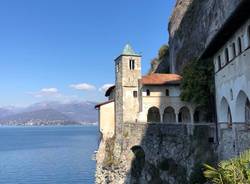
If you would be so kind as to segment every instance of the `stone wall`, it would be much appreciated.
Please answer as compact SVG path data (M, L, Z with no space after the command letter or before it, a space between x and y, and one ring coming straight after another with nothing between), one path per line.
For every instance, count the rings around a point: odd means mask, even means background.
M114 106L114 102L111 102L104 105L100 106L99 113L99 128L101 133L104 138L113 137L115 132L115 123ZM107 115L108 113L108 117Z
M233 123L231 127L226 126L221 124L220 125L219 138L220 136L219 142L220 146L219 147L218 154L219 160L222 160L229 159L236 156L250 148L250 133L249 125L248 127L245 123L241 123L237 122L239 123Z
M201 163L212 163L217 162L216 151L216 139L214 133L216 128L211 124L198 125L184 124L149 124L127 123L123 127L123 141L121 147L119 159L113 158L107 162L107 158L113 155L117 148L115 138L113 141L113 146L108 146L111 149L107 149L107 144L99 149L98 155L103 155L107 156L102 161L99 159L97 163L97 179L96 183L100 184L111 183L117 184L128 183L134 184L141 183L149 184L156 183L167 183L174 184L195 183L196 180L200 180L201 174ZM111 140L106 140L110 145Z

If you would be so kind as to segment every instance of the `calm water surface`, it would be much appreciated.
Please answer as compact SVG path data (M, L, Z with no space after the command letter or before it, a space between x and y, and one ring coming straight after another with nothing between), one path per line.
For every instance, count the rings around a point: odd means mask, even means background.
M0 127L0 184L90 184L94 183L95 161L90 160L93 153L97 148L98 135L97 132L97 127L92 127L82 126L80 127Z

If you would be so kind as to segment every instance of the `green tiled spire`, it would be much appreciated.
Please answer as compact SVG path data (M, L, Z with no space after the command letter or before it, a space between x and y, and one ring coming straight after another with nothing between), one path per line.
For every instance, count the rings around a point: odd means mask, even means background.
M122 55L128 55L135 56L139 56L139 55L138 53L137 55L133 49L130 44L126 44L123 50Z

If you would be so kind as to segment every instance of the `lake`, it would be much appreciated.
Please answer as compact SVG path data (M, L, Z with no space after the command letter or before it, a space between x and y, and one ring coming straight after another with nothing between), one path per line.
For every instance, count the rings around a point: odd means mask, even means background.
M95 161L91 160L91 157L95 150L97 150L98 138L97 127L93 126L62 126L58 127L0 127L0 184L94 184L95 165Z

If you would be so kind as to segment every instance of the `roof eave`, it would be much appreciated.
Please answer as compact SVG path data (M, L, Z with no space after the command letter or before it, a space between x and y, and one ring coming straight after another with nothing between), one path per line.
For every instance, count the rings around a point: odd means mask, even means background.
M135 54L133 55L122 54L120 55L116 58L113 60L116 61L121 57L125 56L132 57L143 57L140 55Z

